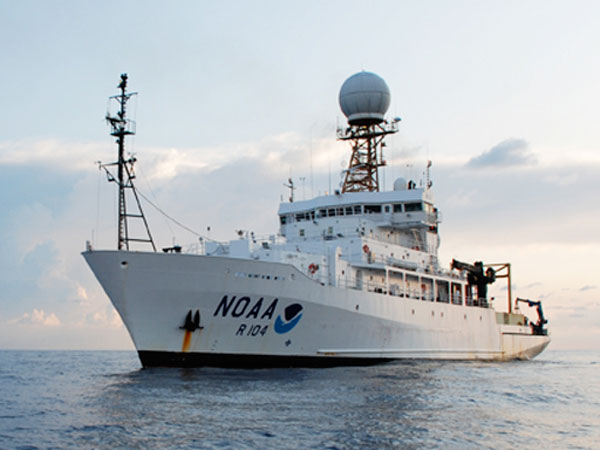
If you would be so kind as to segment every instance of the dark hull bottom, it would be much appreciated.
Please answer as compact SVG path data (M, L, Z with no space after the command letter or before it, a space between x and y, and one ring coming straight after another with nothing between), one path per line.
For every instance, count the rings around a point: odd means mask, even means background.
M389 362L393 359L371 358L353 358L325 356L321 357L299 356L261 355L237 354L188 353L176 352L145 351L137 351L143 367L210 367L233 368L276 368L299 367L321 368L343 366L366 366Z

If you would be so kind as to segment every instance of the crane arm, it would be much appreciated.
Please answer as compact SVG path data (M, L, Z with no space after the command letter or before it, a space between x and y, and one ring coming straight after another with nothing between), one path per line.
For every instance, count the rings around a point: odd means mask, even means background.
M537 312L538 316L538 320L536 324L532 323L532 327L535 334L547 335L547 330L544 329L544 325L548 323L548 320L544 316L542 305L541 301L533 301L533 300L517 298L516 300L517 304L519 302L527 303L529 307L536 307Z

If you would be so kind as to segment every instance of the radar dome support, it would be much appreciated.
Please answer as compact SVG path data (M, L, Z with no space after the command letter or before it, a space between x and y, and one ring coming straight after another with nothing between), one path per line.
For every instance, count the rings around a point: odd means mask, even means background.
M348 127L337 129L337 139L349 141L352 149L352 154L348 168L345 172L342 192L380 191L378 168L386 164L383 158L384 136L397 132L397 122L401 119L395 119L389 123L384 117L390 105L390 91L384 80L376 74L364 71L355 74L348 78L342 86L339 95L339 103L343 113L348 118Z

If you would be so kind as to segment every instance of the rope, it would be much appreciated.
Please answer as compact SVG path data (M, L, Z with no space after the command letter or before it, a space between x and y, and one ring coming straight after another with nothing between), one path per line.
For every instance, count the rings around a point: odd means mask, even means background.
M141 178L144 182L148 188L155 202L157 202L157 197L152 188L142 169L142 165L140 165L137 169L142 176ZM169 229L172 236L176 235L175 234L167 217L168 216L164 216L164 220L166 225ZM139 188L138 191L139 193Z
M177 225L189 232L195 235L204 239L204 236L203 236L190 228L184 225L175 219L168 215L168 214L155 204L137 188L137 191L140 195L146 201L165 217L173 222Z

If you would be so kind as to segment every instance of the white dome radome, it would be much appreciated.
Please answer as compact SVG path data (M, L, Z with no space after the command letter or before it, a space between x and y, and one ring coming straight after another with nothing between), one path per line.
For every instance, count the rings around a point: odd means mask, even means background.
M407 180L404 178L400 177L395 180L393 186L393 190L396 191L402 191L407 189L408 185Z
M384 80L379 76L373 73L363 71L350 76L343 84L340 90L339 97L339 104L350 125L372 125L382 122L390 104L390 91Z

